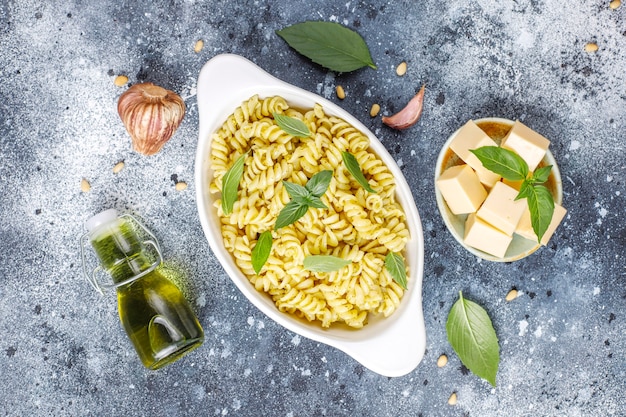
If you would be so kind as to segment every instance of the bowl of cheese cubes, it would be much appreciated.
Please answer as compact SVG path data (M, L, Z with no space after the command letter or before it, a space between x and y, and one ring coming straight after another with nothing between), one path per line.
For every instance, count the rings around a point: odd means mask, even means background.
M435 185L437 204L445 224L455 239L466 249L482 259L499 262L509 262L521 259L533 253L548 242L565 216L567 211L562 205L562 184L559 169L549 147L549 140L519 121L500 118L485 118L476 120L470 120L450 136L442 148L438 158L435 173ZM497 146L514 152L526 162L531 173L544 166L552 166L548 179L543 185L548 189L554 200L554 210L551 221L540 241L533 230L530 212L526 198L516 199L523 181L510 181L484 167L476 155L470 151L487 146Z

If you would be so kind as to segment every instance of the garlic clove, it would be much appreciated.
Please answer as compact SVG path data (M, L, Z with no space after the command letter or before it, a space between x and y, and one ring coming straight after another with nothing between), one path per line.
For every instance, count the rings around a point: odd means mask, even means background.
M118 104L118 112L126 129L131 137L134 150L145 155L152 155L157 153L172 136L184 118L186 108L183 99L176 93L151 83L140 83L132 86L119 97Z
M395 129L405 129L416 123L419 119L422 113L423 107L423 102L425 90L425 86L423 85L420 90L409 102L403 110L391 116L386 116L382 118L382 122L388 126Z

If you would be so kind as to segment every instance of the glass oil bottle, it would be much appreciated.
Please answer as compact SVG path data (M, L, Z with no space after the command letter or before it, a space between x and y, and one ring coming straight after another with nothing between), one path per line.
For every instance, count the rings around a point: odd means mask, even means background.
M152 233L133 217L127 214L119 216L114 208L95 215L85 222L86 233L81 239L84 272L91 284L102 294L104 288L115 288L117 293L118 309L120 320L144 366L154 370L173 362L203 343L204 335L202 327L187 301L178 287L163 275L159 267L163 261L158 243ZM87 269L84 249L87 238L101 263L91 274ZM113 284L104 285L96 279L96 273L103 268L111 277ZM137 230L144 232L150 239L142 240Z

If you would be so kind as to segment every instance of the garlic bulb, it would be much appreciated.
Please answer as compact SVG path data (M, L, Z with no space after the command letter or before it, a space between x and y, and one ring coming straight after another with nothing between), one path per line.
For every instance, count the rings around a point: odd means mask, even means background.
M172 136L182 121L185 113L185 104L181 97L174 92L150 83L141 83L132 86L119 97L118 104L118 112L127 130L131 137L134 150L145 155L152 155L160 151L163 146Z

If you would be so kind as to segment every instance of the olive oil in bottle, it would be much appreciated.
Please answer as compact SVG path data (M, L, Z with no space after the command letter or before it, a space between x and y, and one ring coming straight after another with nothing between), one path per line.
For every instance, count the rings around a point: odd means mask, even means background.
M189 304L177 286L164 276L160 268L161 258L156 239L144 228L153 240L142 241L133 224L143 225L129 215L118 216L117 210L111 209L93 216L85 224L88 238L104 270L109 273L113 281L111 287L116 288L120 320L144 366L150 369L158 369L176 360L202 344L204 336L203 330ZM159 258L154 262L146 246L152 246ZM93 285L100 289L99 283L87 274Z

